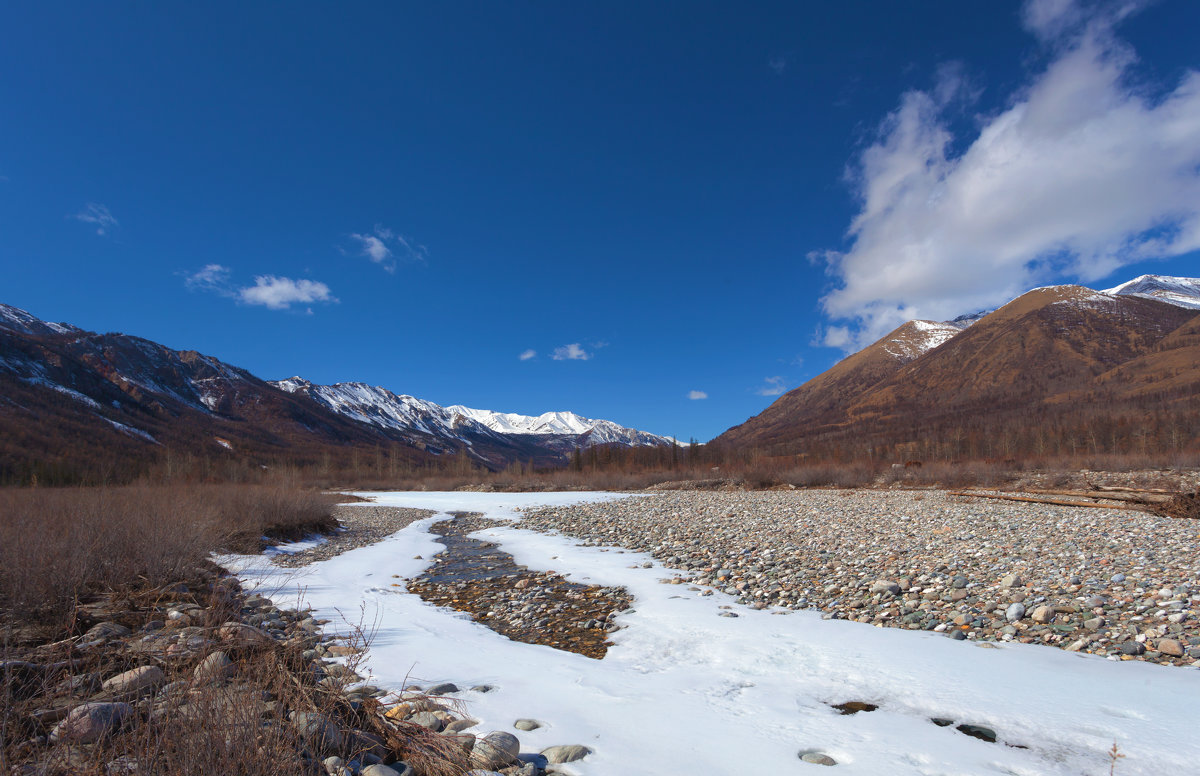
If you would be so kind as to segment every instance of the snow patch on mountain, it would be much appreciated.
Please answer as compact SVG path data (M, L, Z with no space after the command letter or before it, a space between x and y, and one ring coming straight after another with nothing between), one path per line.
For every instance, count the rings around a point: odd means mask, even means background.
M883 343L883 351L906 363L943 344L961 331L962 327L949 322L937 322L925 320L912 320L900 327L889 340Z
M137 437L155 444L159 444L155 438L147 432L118 422L107 418L102 418L115 428L131 436Z
M1192 278L1152 275L1146 274L1102 292L1111 295L1128 295L1145 297L1191 309L1200 309L1200 278Z
M0 328L5 328L25 334L40 335L80 332L81 330L67 324L47 322L42 320L22 309L9 305L0 303Z

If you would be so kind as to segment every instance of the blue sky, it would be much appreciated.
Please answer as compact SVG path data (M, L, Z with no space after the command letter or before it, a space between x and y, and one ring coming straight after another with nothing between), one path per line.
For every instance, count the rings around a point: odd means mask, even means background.
M1200 48L1200 4L1180 0L1146 4L1040 0L1030 3L393 3L336 7L332 4L9 4L0 16L0 301L97 331L121 331L217 356L271 380L297 374L318 382L359 380L434 401L531 414L565 408L646 430L705 440L763 410L781 391L800 384L909 317L944 318L1001 302L1036 284L1076 281L1103 287L1146 272L1200 275Z

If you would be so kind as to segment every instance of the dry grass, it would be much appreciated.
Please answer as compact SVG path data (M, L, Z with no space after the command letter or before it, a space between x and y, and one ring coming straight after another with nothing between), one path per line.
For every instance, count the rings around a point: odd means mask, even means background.
M50 489L34 488L0 490L0 613L16 619L50 618L65 622L79 601L110 590L155 587L186 577L217 548L258 549L262 535L289 537L333 526L330 510L332 499L315 492L265 485L135 485L122 487Z

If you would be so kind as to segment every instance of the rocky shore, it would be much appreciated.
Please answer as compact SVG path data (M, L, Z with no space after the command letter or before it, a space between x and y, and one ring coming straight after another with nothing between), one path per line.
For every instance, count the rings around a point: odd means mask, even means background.
M287 567L300 567L314 562L331 558L353 549L372 544L406 527L416 521L433 515L434 511L428 510L389 507L367 504L337 504L332 509L332 514L341 527L339 531L325 538L317 545L297 552L275 555L273 562L277 565Z
M646 552L680 573L672 582L688 586L695 596L721 591L754 608L818 609L828 618L843 618L881 626L936 631L959 640L1037 643L1124 660L1135 659L1183 666L1200 664L1200 558L1196 523L1139 512L1075 508L955 497L940 491L807 490L742 492L685 491L527 511L520 527L564 533L595 545L613 545Z

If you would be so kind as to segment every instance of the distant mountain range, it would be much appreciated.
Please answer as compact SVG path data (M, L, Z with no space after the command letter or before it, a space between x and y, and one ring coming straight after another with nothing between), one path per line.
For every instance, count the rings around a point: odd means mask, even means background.
M1040 454L1162 451L1189 444L1200 432L1200 279L1146 275L1102 292L1070 285L1034 289L1000 308L944 322L911 321L780 398L760 414L718 436L712 443L731 448L755 448L769 455L859 459L935 456L939 458L1011 458Z
M352 450L386 450L390 463L421 465L459 454L476 464L498 469L515 462L551 465L564 463L574 449L600 445L635 446L671 445L672 439L561 411L533 417L445 406L356 382L321 387L298 377L272 383L196 351L176 351L145 339L121 334L97 334L66 324L43 321L21 309L0 303L0 482L27 482L35 472L45 481L73 481L86 469L88 479L105 479L165 455L228 458L254 464L277 461L308 464L343 458Z

